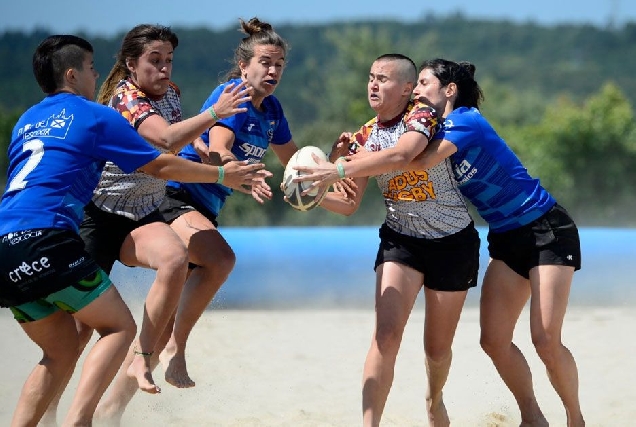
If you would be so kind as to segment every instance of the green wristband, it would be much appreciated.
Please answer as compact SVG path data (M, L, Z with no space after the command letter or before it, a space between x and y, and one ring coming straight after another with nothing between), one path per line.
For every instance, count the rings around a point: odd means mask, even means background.
M215 121L219 121L219 117L216 113L214 109L214 106L211 106L208 110L209 113Z
M343 163L340 162L336 164L336 165L339 177L339 178L343 179L346 177Z
M222 166L218 166L218 178L216 183L218 184L222 184L225 174L224 167Z

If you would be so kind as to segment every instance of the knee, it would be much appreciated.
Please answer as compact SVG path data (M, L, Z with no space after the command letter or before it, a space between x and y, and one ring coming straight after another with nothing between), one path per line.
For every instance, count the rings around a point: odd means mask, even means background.
M559 347L560 347L560 341L551 334L545 332L541 334L533 335L532 341L538 356L549 370L555 364L557 359L556 355Z
M163 255L159 261L158 266L158 270L161 269L168 271L178 272L180 274L186 274L188 266L188 252L186 246L183 244L174 244L166 251L164 251Z
M494 358L500 352L503 347L502 345L497 343L498 342L482 332L480 339L480 345L482 349L490 358Z
M43 361L47 361L64 366L74 365L76 363L80 356L82 348L80 345L79 337L77 332L70 334L61 334L55 344L44 349Z
M425 353L427 359L434 364L439 364L444 362L448 360L452 355L451 346L447 345L431 344L425 343L424 349Z
M233 269L236 263L236 254L229 245L225 244L226 245L218 245L214 251L210 251L202 256L200 266L220 277L227 277Z
M397 354L402 338L402 330L394 324L387 323L385 324L378 325L375 332L375 341L378 348L381 353L393 353Z

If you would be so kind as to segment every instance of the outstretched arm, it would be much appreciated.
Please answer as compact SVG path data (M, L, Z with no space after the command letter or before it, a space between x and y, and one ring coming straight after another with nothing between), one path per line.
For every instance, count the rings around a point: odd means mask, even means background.
M183 182L206 183L213 183L218 182L221 178L223 185L227 186L243 192L250 192L243 186L250 186L255 182L259 182L265 177L272 176L271 172L265 170L263 163L255 164L247 164L247 162L239 162L235 161L227 163L222 167L209 165L190 161L180 157L169 154L161 154L152 161L140 168L144 172L163 179Z
M215 124L218 119L228 117L238 113L247 111L246 107L239 107L244 103L250 101L249 91L244 82L234 87L230 83L213 107L214 115L207 110L197 115L179 122L171 124L158 114L153 114L149 116L139 125L138 132L145 139L157 147L175 152L182 148Z
M336 164L323 161L314 157L318 165L309 167L299 166L295 168L304 174L294 179L295 182L304 181L315 181L307 192L316 187L323 187L331 185L344 177L367 177L389 172L395 170L405 170L411 161L424 150L428 143L428 136L416 131L411 131L403 134L394 147L358 156L349 156L347 162L337 161Z
M423 170L432 168L446 159L456 152L457 152L457 147L451 142L447 140L438 140L433 141L418 155L411 161L407 167L408 170Z

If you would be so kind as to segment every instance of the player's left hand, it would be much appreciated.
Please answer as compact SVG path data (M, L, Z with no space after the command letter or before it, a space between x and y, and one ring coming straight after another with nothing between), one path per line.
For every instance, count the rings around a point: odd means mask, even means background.
M264 204L265 200L271 200L273 196L272 190L270 186L266 183L264 177L262 180L256 181L252 184L251 193L252 197L260 204Z

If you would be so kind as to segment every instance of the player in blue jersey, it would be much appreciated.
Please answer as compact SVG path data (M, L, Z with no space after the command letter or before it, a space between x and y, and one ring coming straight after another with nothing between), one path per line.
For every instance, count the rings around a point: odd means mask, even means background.
M134 319L107 275L85 251L78 232L84 206L90 199L106 160L115 161L125 172L140 169L147 173L169 179L216 181L219 176L219 168L203 165L193 168L191 162L161 153L148 145L122 117L113 110L88 100L94 96L97 74L93 67L93 47L85 40L71 35L49 36L37 48L33 56L33 73L47 97L24 113L15 126L8 152L8 180L0 205L0 305L9 308L29 338L43 350L43 356L24 384L11 425L36 425L56 392L72 372L78 357L79 340L75 319L97 330L101 337L87 355L75 395L63 425L90 425L98 401L108 386L124 358L136 332ZM253 167L245 165L231 172L245 184L250 184L254 176Z
M200 110L206 114L228 88L247 83L250 87L252 100L240 106L246 110L230 117L224 116L208 131L204 132L198 146L186 145L178 156L191 160L191 164L210 163L211 159L220 159L218 165L237 160L245 160L259 163L270 146L284 165L297 149L280 104L273 94L283 74L288 43L269 25L254 18L247 22L241 21L241 28L247 35L236 48L234 69L230 71L227 82L215 89ZM187 340L194 326L235 265L235 254L218 230L216 218L226 199L233 192L227 185L204 185L185 186L174 180L167 188L166 196L160 208L165 220L187 246L191 267L180 298L175 317L165 330L169 340L159 357L165 372L165 380L178 387L191 387L196 385L187 372L185 353ZM110 392L99 405L98 412L100 418L113 420L121 417L137 388L128 386L118 375ZM263 181L251 188L251 195L260 203L272 197L271 188ZM157 364L156 355L150 361L153 367Z
M574 272L581 266L580 242L577 227L568 214L540 184L538 179L531 177L518 158L480 113L478 107L483 98L481 90L474 78L475 65L436 59L423 62L414 94L436 107L445 118L444 127L431 144L412 164L413 168L431 167L450 156L460 190L489 224L488 243L491 260L485 274L480 303L481 344L519 405L523 425L548 425L534 394L529 366L519 349L512 341L516 323L525 304L530 298L530 324L533 344L546 367L549 379L565 406L568 427L584 425L578 394L578 377L576 363L570 351L562 344L561 334Z
M195 162L208 161L221 165L234 160L246 160L251 163L260 162L268 148L272 149L282 164L286 164L298 147L293 140L281 104L273 94L281 80L286 62L287 43L269 24L252 17L248 22L240 20L240 28L247 36L242 39L234 53L234 68L227 74L227 81L215 89L203 105L201 112L209 109L218 99L228 85L236 85L247 82L251 88L252 100L242 105L248 110L220 120L207 132L200 137L205 144L198 151L191 145L184 148L178 155ZM176 376L191 382L186 370L185 354L187 338L199 318L218 290L225 281L235 265L235 254L218 230L216 219L232 190L226 186L215 184L186 184L173 181L168 183L166 200L160 209L165 219L188 246L193 261L196 265L185 285L178 308L172 334L162 356L162 364ZM264 183L252 186L252 195L259 204L272 197L271 189Z

